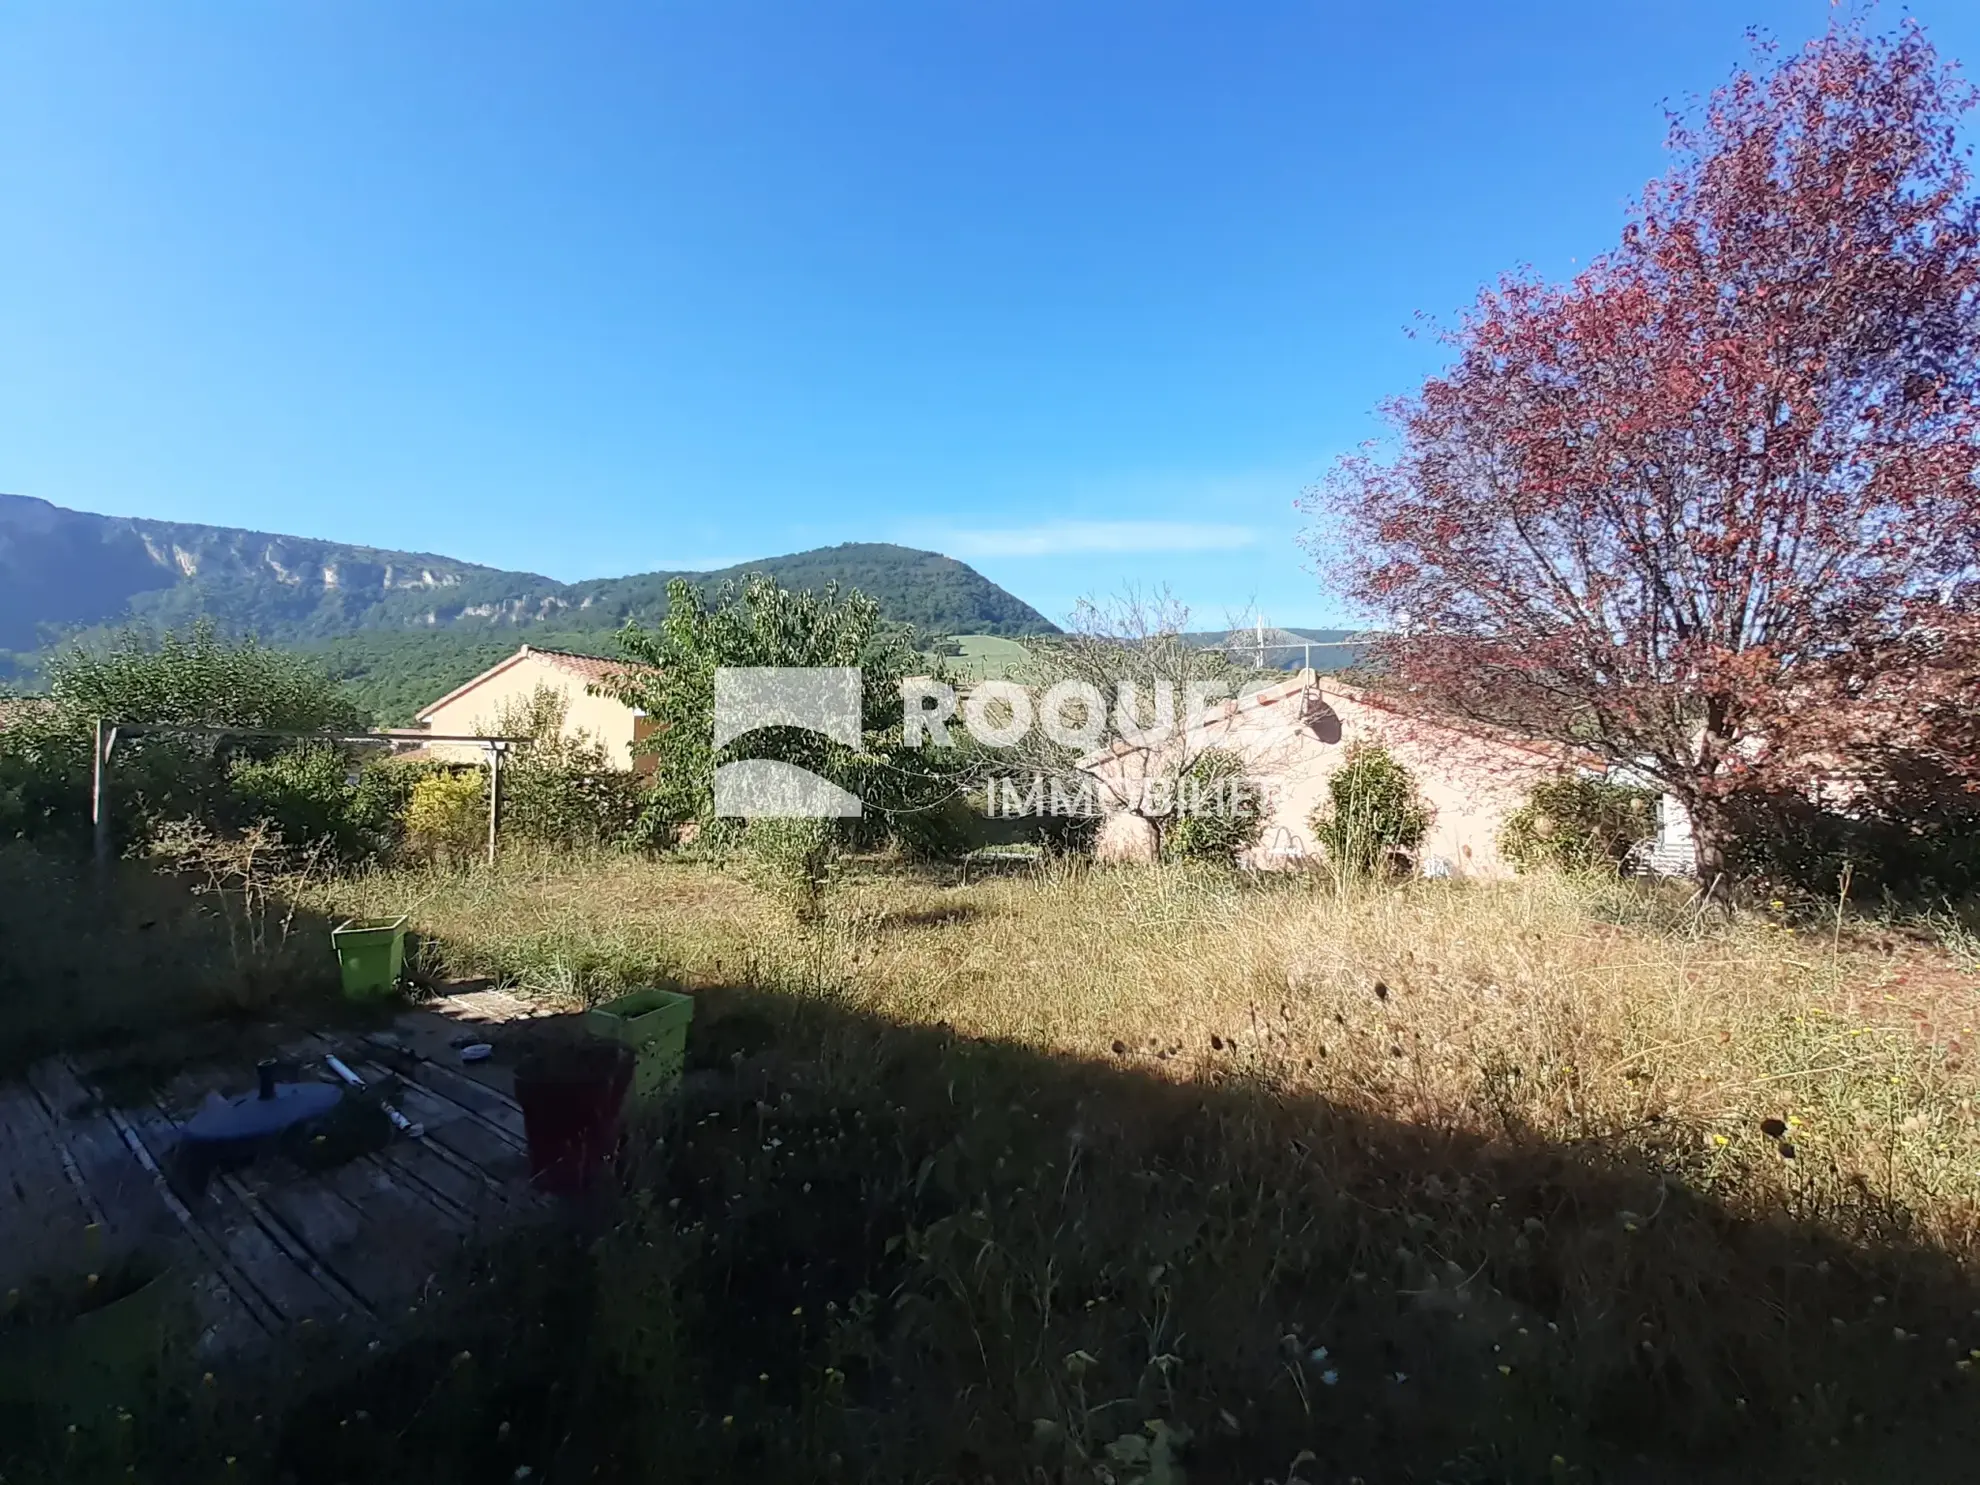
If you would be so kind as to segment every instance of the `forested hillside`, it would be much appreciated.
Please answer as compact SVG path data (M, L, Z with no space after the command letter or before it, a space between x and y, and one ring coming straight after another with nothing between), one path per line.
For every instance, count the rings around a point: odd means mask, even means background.
M855 586L877 599L887 617L928 635L1044 633L1054 628L1045 617L965 564L937 553L885 544L849 544L757 560L707 574L658 572L566 584L537 574L499 570L446 557L229 528L95 515L20 496L0 495L0 659L13 674L32 670L37 652L64 638L134 622L164 629L209 617L225 632L258 635L271 643L310 646L367 635L347 653L372 658L373 669L389 651L394 673L412 664L450 671L469 654L500 653L522 642L549 643L551 636L590 635L595 645L629 618L656 619L664 612L667 582L684 576L706 589L751 572L768 572L786 587ZM384 635L460 636L428 654L392 645Z
M303 652L318 662L380 726L411 725L418 710L513 652L524 642L543 648L610 656L617 653L610 632L566 632L530 630L525 641L512 633L451 629L434 631L374 630L303 646Z

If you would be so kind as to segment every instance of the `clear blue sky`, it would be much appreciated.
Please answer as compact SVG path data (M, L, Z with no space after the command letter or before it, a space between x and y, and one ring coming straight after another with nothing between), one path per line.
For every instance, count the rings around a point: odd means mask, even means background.
M229 4L0 0L0 488L89 510L249 526L451 555L570 578L731 561L847 540L898 540L959 555L1057 618L1081 594L1168 581L1208 625L1255 602L1271 622L1317 624L1339 616L1296 550L1293 500L1338 453L1374 433L1373 407L1435 367L1438 348L1403 332L1417 310L1447 316L1501 270L1525 262L1555 276L1615 241L1626 203L1661 166L1662 101L1711 87L1743 58L1748 24L1796 43L1826 23L1826 0L1181 5L1040 0L572 5L365 0ZM1980 62L1980 4L1923 0L1912 7L1944 51Z

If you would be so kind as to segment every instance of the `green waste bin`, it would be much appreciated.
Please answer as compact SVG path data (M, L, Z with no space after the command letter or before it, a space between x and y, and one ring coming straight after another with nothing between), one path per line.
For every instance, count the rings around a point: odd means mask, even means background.
M649 1100L665 1095L678 1082L684 1065L686 1037L695 1005L692 996L653 987L633 993L593 1009L586 1016L587 1028L596 1034L631 1046L637 1057L632 1088L634 1099Z
M352 1000L374 1000L388 997L396 991L403 967L407 916L386 920L351 920L333 929L332 938L339 962L344 996Z

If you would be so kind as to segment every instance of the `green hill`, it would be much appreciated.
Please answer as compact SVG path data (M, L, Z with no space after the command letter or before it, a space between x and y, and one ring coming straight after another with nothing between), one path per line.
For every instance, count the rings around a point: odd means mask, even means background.
M750 562L708 573L657 573L572 584L560 627L594 629L593 615L607 617L610 629L632 616L649 617L664 612L666 584L676 576L688 576L707 592L724 581L763 571L789 589L815 588L835 579L842 588L855 587L879 601L887 616L928 636L967 633L1015 635L1057 632L1043 615L960 561L929 551L878 543L849 543Z

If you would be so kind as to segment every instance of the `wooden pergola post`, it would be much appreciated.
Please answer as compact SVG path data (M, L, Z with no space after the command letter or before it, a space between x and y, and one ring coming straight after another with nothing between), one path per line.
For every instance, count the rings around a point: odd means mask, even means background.
M487 859L489 866L495 864L497 857L501 799L501 766L506 744L502 742L492 742L488 744L489 765L489 798L487 844Z
M103 718L98 717L94 725L92 788L92 851L99 884L107 884L109 872L108 753L116 739L116 728L106 728Z

